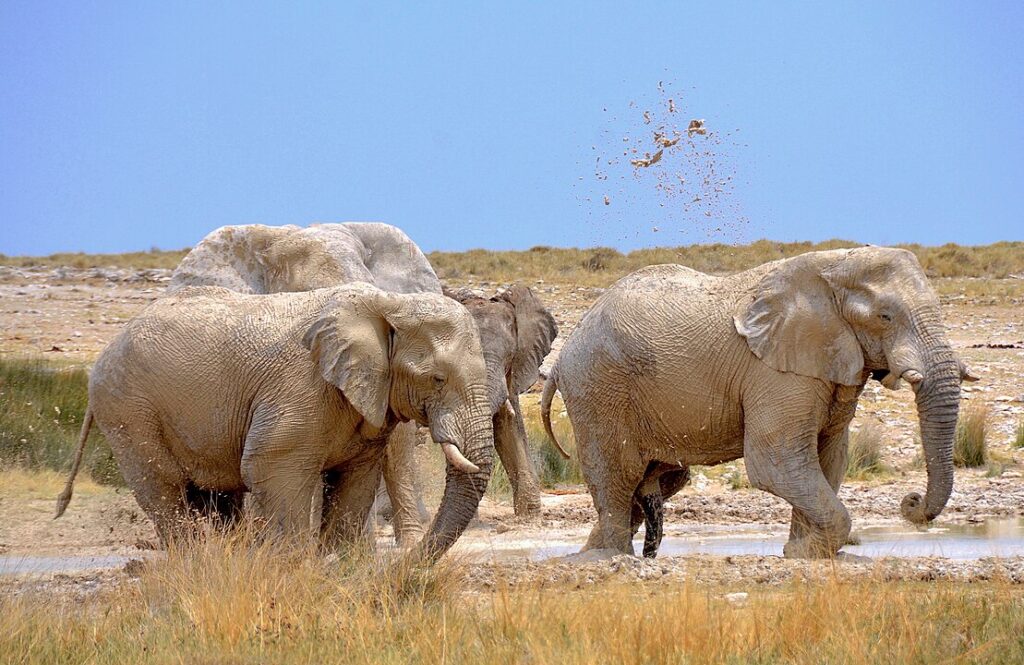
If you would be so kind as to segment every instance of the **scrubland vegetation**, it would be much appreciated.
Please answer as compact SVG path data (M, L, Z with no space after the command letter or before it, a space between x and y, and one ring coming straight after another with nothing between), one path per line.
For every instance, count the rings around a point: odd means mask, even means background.
M0 652L8 663L106 663L145 662L233 663L282 662L407 663L412 662L571 663L854 662L858 663L1019 662L1024 658L1024 598L1020 590L998 580L977 584L845 582L839 577L768 589L751 586L746 597L726 594L738 591L693 583L674 585L614 580L583 589L565 586L475 588L459 558L448 557L431 570L376 558L364 550L326 558L309 549L271 545L244 528L227 535L214 534L172 549L165 558L135 567L139 578L79 599L42 592L0 595Z
M982 467L988 462L987 431L988 410L983 406L972 405L963 409L958 419L954 442L953 456L955 465L961 467Z
M612 248L562 248L539 246L520 251L471 250L463 252L434 251L427 256L442 279L458 279L472 276L479 279L500 282L547 279L591 286L606 286L616 279L643 266L660 263L679 263L704 272L725 273L744 270L769 261L791 257L805 252L858 246L862 243L840 240L786 243L761 240L743 245L732 245L719 243L645 249L624 253ZM929 277L974 277L1003 278L1024 273L1024 242L1000 242L983 246L962 246L951 244L935 247L916 245L898 245L915 253ZM98 254L64 253L41 257L11 257L0 255L0 264L18 267L46 267L69 266L80 268L115 266L125 268L174 268L187 252L188 248L174 251L157 250L120 254Z

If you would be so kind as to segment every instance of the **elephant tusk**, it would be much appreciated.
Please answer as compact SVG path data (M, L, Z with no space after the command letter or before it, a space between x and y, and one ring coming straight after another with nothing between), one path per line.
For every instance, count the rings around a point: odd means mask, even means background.
M912 369L908 369L902 374L902 378L912 385L916 385L922 382L924 378L922 374L916 370Z
M885 388L895 391L899 389L901 385L899 376L889 371L881 381L881 382Z
M451 443L442 443L441 446L448 461L456 468L467 473L476 473L480 471L479 467L468 460L463 455L455 445Z

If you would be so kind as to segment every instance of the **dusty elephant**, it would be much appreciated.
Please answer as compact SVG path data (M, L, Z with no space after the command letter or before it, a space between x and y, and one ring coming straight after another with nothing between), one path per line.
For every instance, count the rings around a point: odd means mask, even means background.
M650 481L660 464L681 470L693 464L709 465L744 457L751 485L786 499L793 507L790 535L783 552L789 557L831 557L850 536L850 516L836 495L846 469L848 428L864 384L872 374L893 390L904 378L915 390L928 477L927 494L910 493L900 507L905 518L918 524L934 519L947 503L953 484L952 446L962 378L973 378L953 353L940 320L938 299L913 254L903 250L869 247L859 249L813 252L726 277L714 277L677 265L650 266L621 279L599 298L566 344L546 384L540 408L550 437L550 405L556 388L561 391L576 436L580 460L599 518L584 548L632 552L631 535L636 522L636 501L646 493L655 504L664 498Z
M259 293L298 291L360 280L397 293L442 292L442 286L424 254L406 234L394 226L380 223L342 223L276 227L259 225L225 226L210 233L184 258L172 276L169 292L188 285L220 285L240 292ZM539 512L539 484L529 453L517 396L536 381L538 368L557 332L552 316L527 287L514 287L496 298L484 299L462 292L450 294L469 308L480 331L488 373L488 383L496 445L501 460L512 481L516 514L524 515ZM400 543L412 543L422 535L423 505L415 485L413 452L415 425L398 425L390 436L384 463L384 480L391 502L396 537Z
M206 490L233 496L246 489L252 494L251 508L277 532L294 535L309 530L312 494L322 490L321 473L332 473L336 479L325 499L321 535L328 544L351 540L360 533L378 484L386 434L399 420L427 425L449 460L444 498L422 546L431 557L444 552L466 528L486 487L491 467L493 438L483 357L473 321L464 308L439 294L392 294L360 282L344 286L299 293L245 295L217 287L192 287L158 300L129 322L100 355L90 376L88 409L81 442L93 419L109 440L125 480L165 541L187 529L194 502ZM75 471L58 503L58 517L69 501Z

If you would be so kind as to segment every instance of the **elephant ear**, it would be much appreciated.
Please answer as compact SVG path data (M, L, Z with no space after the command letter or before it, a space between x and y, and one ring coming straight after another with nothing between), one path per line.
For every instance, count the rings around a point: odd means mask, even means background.
M516 324L516 348L511 362L509 380L510 394L515 395L526 392L538 379L540 365L550 350L558 331L554 318L529 288L521 285L514 285L510 288L497 296L493 300L506 302L512 305L514 311Z
M835 293L827 278L827 266L818 265L814 260L798 257L781 262L761 280L750 298L744 298L734 316L736 331L745 338L750 349L761 360L774 369L845 385L860 385L864 362L860 345L853 330L840 314Z
M304 335L303 344L310 352L324 379L337 387L367 422L378 429L384 425L388 409L391 378L390 364L392 329L379 307L372 301L376 298L346 297L342 303L327 307Z

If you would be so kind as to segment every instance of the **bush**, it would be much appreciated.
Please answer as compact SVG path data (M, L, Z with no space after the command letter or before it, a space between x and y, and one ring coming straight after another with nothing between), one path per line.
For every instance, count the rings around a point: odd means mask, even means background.
M851 434L849 442L846 478L862 480L883 475L889 471L888 467L882 461L883 444L881 434L874 426L868 424L861 427L859 431Z
M1024 420L1021 420L1018 424L1015 432L1015 436L1012 445L1017 448L1024 448Z
M987 433L987 409L983 406L976 406L972 405L961 413L956 429L953 454L954 464L959 467L978 467L985 466L988 458L986 437Z
M31 469L66 470L71 462L87 403L88 372L80 368L59 368L37 358L33 360L0 360L0 464ZM98 429L94 426L87 446L83 466L97 482L108 484L123 484L113 455Z

